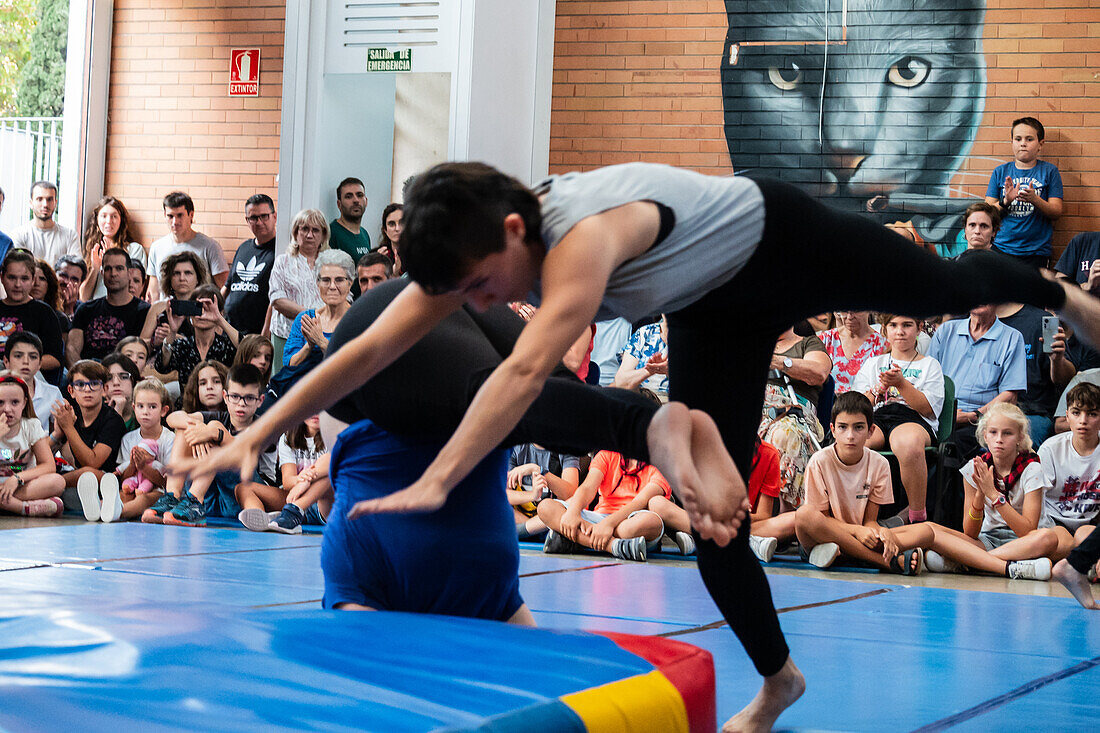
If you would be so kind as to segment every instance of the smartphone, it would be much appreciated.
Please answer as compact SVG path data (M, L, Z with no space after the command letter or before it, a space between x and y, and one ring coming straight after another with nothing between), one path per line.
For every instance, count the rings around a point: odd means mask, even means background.
M1054 316L1042 316L1042 323L1043 352L1048 354L1052 352L1052 347L1060 325L1059 319Z
M198 301L171 299L170 306L173 314L180 316L197 316L202 314L202 305Z

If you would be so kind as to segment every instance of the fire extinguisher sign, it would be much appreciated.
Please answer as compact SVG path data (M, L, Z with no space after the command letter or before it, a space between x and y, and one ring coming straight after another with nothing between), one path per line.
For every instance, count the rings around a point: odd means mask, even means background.
M229 92L229 97L240 96L259 96L259 64L260 50L257 48L231 49Z

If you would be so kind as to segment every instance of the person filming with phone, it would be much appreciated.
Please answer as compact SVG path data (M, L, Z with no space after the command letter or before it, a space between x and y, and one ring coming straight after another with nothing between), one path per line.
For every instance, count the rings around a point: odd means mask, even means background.
M167 311L168 333L165 337L158 352L157 370L161 372L177 371L179 382L185 385L196 365L206 360L215 360L229 367L234 362L239 341L239 333L223 316L224 301L219 288L209 284L197 287L191 292L188 300L172 299ZM191 334L184 334L182 328L185 321L191 324Z
M129 290L129 272L130 256L122 249L113 248L105 251L102 256L101 269L106 295L84 303L77 308L67 342L66 353L67 362L70 367L82 359L101 360L114 350L119 341L126 337L139 335L150 307L148 303L134 297Z

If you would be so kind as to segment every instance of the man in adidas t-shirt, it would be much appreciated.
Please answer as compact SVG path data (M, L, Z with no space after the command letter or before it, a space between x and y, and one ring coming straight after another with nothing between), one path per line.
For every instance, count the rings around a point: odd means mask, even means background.
M225 316L229 323L241 333L261 333L265 323L268 307L269 280L275 257L276 225L276 214L273 201L267 194L255 194L245 202L245 219L254 237L241 243L235 254L224 290L225 298Z

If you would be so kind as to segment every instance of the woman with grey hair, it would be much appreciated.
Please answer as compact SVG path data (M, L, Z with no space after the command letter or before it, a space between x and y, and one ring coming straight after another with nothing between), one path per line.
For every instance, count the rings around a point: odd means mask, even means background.
M295 367L303 364L312 357L319 362L328 348L329 339L339 322L350 307L349 295L355 274L354 263L351 256L341 250L328 249L318 255L314 266L315 280L314 288L322 305L317 308L308 308L298 313L291 325L282 356L284 364Z
M278 255L275 260L270 278L269 299L273 309L270 328L274 351L273 373L282 369L285 346L295 319L304 310L321 306L314 269L319 254L329 249L330 227L323 214L315 209L304 209L296 215L291 226L291 241L286 253Z

